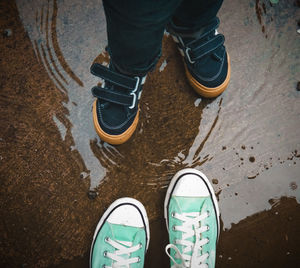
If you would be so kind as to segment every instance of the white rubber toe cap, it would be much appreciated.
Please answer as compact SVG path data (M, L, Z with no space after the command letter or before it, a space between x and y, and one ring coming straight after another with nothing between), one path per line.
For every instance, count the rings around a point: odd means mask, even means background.
M176 196L193 197L205 197L210 196L210 194L207 186L204 181L199 176L192 174L184 174L178 181L176 185L172 194L172 195Z
M131 205L122 205L114 210L111 214L107 220L109 223L137 227L144 227L143 222L140 214L136 208Z
M144 227L144 223L142 217L141 211L143 208L141 204L137 200L133 200L129 198L123 198L118 200L113 203L114 209L110 214L108 218L107 219L108 222L113 224L117 224L135 227Z

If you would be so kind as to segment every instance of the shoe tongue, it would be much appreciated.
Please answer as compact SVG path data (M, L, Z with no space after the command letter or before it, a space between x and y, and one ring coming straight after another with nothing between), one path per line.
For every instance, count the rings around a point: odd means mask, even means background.
M188 44L196 40L197 40L194 36L193 37L191 33L191 37L183 37L182 39L184 43L184 44ZM198 32L197 30L197 36L203 35L202 34L206 31L204 30L208 27L203 27L205 28L201 28ZM194 47L194 43L193 45L189 48L193 48ZM203 39L200 40L203 41ZM195 44L197 43L196 41Z
M195 44L199 43L195 40L203 41L208 40L214 36L215 35L215 31L211 30L215 27L215 21L213 21L208 24L204 26L197 30L190 33L190 37L188 36L189 34L187 34L187 36L183 38L182 38L185 43L186 44L190 42L195 41ZM212 31L204 38L199 39L199 37L208 31Z
M139 228L135 227L122 225L116 224L110 224L113 236L112 238L115 240L133 243L137 234L139 230ZM125 242L124 246L128 247L129 246L125 245L126 244Z
M181 212L181 213L200 212L201 212L206 199L206 197L177 197L179 196L175 197L176 200L179 205Z

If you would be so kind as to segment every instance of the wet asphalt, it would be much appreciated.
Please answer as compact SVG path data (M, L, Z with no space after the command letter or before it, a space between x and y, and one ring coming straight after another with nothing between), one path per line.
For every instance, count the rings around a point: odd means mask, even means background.
M146 267L169 267L169 259L163 251L168 239L163 217L163 202L166 190L173 175L182 168L193 167L205 173L212 183L219 200L222 228L217 250L217 267L299 267L300 262L300 93L296 86L300 80L300 36L298 32L300 15L299 1L279 1L278 5L266 1L225 1L219 15L221 22L219 31L225 35L225 43L231 59L232 76L228 89L216 99L202 99L192 90L185 78L182 60L170 36L164 35L162 56L154 71L148 75L140 104L141 110L139 125L133 136L126 144L114 147L99 140L93 127L91 110L93 101L90 88L101 81L88 72L93 61L108 65L109 60L105 50L106 40L105 19L100 1L57 1L0 1L0 67L0 125L0 172L1 176L0 199L0 267L88 267L88 255L94 229L103 212L116 198L128 196L138 199L145 205L150 220L151 236L150 246L146 259Z

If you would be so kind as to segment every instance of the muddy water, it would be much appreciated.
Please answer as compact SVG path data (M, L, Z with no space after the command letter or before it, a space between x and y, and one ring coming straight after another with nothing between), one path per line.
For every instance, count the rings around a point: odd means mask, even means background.
M64 267L81 267L87 265L87 256L94 227L106 207L118 197L129 196L139 199L145 206L151 221L152 237L147 263L148 267L165 267L169 264L162 247L167 243L167 235L163 228L162 211L164 195L169 182L174 173L184 167L194 167L204 172L211 180L219 199L223 229L219 246L218 266L263 267L299 263L299 256L300 146L300 94L296 87L299 77L300 36L297 32L297 20L300 16L299 9L293 1L282 1L272 7L268 1L225 1L220 13L221 23L220 31L226 36L226 45L231 58L232 76L229 87L224 94L213 100L200 99L190 88L185 78L181 59L169 37L165 35L162 57L155 70L148 76L141 101L141 116L137 131L128 143L114 147L100 141L93 128L91 108L93 100L89 89L99 81L88 72L93 61L108 63L104 48L106 44L105 19L100 1L42 1L32 0L1 3L1 77L1 186L1 241L0 248L3 266L46 267L60 264Z

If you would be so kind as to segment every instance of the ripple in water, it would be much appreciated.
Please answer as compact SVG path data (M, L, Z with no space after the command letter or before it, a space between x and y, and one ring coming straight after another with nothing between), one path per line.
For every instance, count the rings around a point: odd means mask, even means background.
M94 130L91 110L93 100L89 90L98 80L89 73L89 68L94 59L105 46L106 38L104 34L105 25L102 7L98 1L90 1L83 9L80 4L73 1L65 1L61 3L54 0L46 1L31 0L29 1L17 1L17 5L20 17L32 43L37 58L43 65L49 76L57 88L63 94L67 96L67 101L62 104L68 111L60 121L54 113L52 117L60 132L63 140L72 138L74 146L70 146L72 150L78 150L85 164L88 173L84 172L84 178L90 177L90 188L91 190L98 186L106 175L106 170L92 151L90 143L95 140L99 143L99 139ZM113 148L108 145L102 145L103 158L110 160L109 154L118 154L117 149ZM93 23L88 22L87 17L93 17ZM94 38L89 38L92 32ZM111 160L110 164L115 164Z

